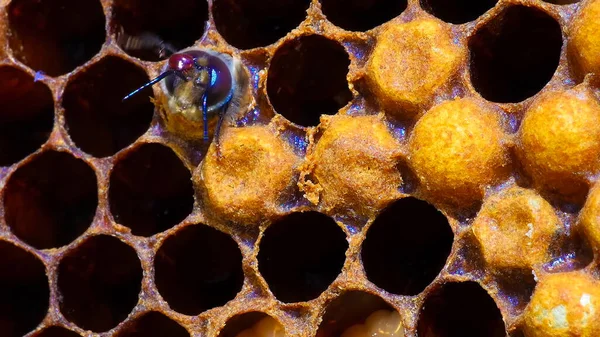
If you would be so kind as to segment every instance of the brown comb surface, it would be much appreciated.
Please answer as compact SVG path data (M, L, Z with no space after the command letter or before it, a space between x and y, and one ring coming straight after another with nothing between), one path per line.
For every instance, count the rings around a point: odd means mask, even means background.
M600 247L600 187L594 187L600 168L600 108L597 77L600 71L600 0L568 1L514 0L370 0L174 0L2 0L0 8L0 335L50 337L81 336L235 336L258 322L279 322L288 336L337 337L381 309L397 310L405 336L437 337L517 336L600 336L600 286L596 252ZM158 84L123 103L122 97L159 74L166 61L153 52L123 50L118 35L156 34L176 48L205 47L240 58L250 76L252 97L236 116L239 125L224 128L219 152L184 136L186 125L165 127L161 91Z

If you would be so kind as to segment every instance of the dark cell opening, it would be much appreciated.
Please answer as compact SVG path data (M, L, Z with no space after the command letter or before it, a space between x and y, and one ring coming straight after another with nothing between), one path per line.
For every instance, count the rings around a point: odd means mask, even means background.
M148 81L148 77L144 70L128 62L113 56L109 56L104 58L76 76L66 87L63 98L63 105L65 109L65 118L70 137L80 149L96 157L103 157L112 155L132 143L148 129L154 112L154 106L149 99L153 95L150 87L126 101L122 100L126 95Z
M329 21L343 29L353 31L367 31L388 21L401 14L407 8L407 0L353 0L349 1L345 0L320 0L323 13L324 13Z
M2 299L0 303L0 330L5 337L21 337L34 329L44 318L48 309L49 301L49 286L44 265L39 259L22 249L4 241L0 241L0 289L2 289Z
M260 312L250 312L235 316L228 320L224 328L220 332L218 337L235 337L243 331L252 327L257 323L264 318L268 316L267 314Z
M137 319L132 322L127 324L119 332L115 334L115 337L189 337L190 335L186 329L176 322L170 319L162 313L156 312L150 312Z
M373 313L379 310L385 310L390 311L394 310L389 304L379 297L371 294L360 291L349 291L344 293L329 304L327 308L321 324L318 329L317 336L322 337L340 337L345 330L356 324L364 324L365 320Z
M35 82L31 76L19 69L3 65L0 69L0 166L8 166L22 159L39 148L49 137L53 127L54 115L54 104L52 95L48 87L41 82Z
M348 87L346 78L350 61L348 56L343 47L336 42L317 35L310 35L301 37L286 43L277 50L271 62L268 74L267 87L267 94L276 111L292 122L304 126L314 126L319 124L321 114L334 114L351 100L352 94Z
M449 23L458 24L462 24L474 20L495 6L498 0L420 0L421 5L426 11L444 21Z
M427 298L421 310L417 328L417 332L420 337L502 337L506 336L505 326L500 312L493 299L476 282L465 282L463 283L448 283Z
M114 15L111 26L117 32L119 45L124 51L133 56L148 61L158 61L169 56L171 52L176 51L193 45L196 40L200 39L203 34L208 16L208 3L204 0L116 0L113 5Z
M265 0L261 1L247 0L214 0L213 5L213 14L216 27L220 34L232 45L241 49L248 49L270 45L286 35L290 31L295 28L305 19L307 10L310 4L310 0Z
M265 232L261 241L258 255L259 271L265 279L274 295L281 301L290 303L311 300L317 297L328 288L341 271L345 260L345 253L348 248L348 244L345 234L333 219L323 214L315 212L307 212L305 213L293 213L272 224Z
M79 337L81 336L77 333L72 331L61 327L53 326L54 327L50 327L43 330L39 333L33 336L38 337Z
M194 200L194 192L191 180L191 174L171 149L161 144L143 144L130 152L116 163L110 178L109 200L110 208L116 222L130 228L133 234L143 236L150 236L168 229L179 223L192 211Z
M98 203L97 181L95 173L87 163L65 152L47 151L37 156L12 174L6 185L4 201L6 221L12 232L24 241L38 249L45 249L59 247L70 243L85 231L92 223Z
M138 295L141 289L142 273L140 262L134 249L116 238L104 235L100 235L88 239L80 245L67 253L60 262L58 270L58 286L60 293L60 310L66 318L83 329L98 332L108 331L116 326L126 318L138 302Z
M183 228L173 235L167 238L159 250L155 259L155 278L158 290L173 310L188 315L196 315L206 310L223 305L234 298L241 289L243 284L242 256L237 244L229 235L204 225L194 225Z
M51 76L58 76L66 73L83 64L93 57L100 49L105 39L105 20L101 2L96 0L16 0L11 2L8 10L9 30L9 43L15 57L36 71L41 71Z
M469 47L471 58L470 66L471 80L475 88L484 98L494 102L506 103L511 102L519 102L536 94L549 82L558 66L562 44L562 35L560 25L546 13L536 8L517 5L513 5L492 19L477 31L469 40Z
M361 254L363 263L368 279L379 287L392 293L403 295L416 295L423 291L435 278L442 269L450 253L453 241L453 233L445 216L434 207L424 201L410 197L398 200L382 212L376 219L367 232Z

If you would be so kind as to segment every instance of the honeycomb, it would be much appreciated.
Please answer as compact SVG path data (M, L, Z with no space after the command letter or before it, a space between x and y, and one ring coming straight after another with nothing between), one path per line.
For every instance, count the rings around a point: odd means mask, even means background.
M270 336L331 337L336 336L477 337L600 336L600 276L597 259L600 242L600 106L597 76L600 72L600 0L395 0L173 0L3 0L0 4L0 235L0 335L9 337L134 336ZM169 96L158 84L123 102L122 97L161 73L169 57L152 46L128 49L121 36L156 36L171 49L207 48L240 60L249 80L245 103L234 107L217 144L202 141L197 125L171 116L162 101Z

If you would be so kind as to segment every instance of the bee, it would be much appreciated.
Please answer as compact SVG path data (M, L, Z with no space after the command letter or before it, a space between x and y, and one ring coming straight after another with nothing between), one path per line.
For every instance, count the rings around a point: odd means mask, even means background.
M209 137L209 119L218 116L213 138L218 146L221 127L225 118L235 114L247 103L249 98L248 73L238 58L206 48L188 48L171 54L161 74L130 93L123 98L124 101L135 95L144 89L160 82L161 88L167 97L166 108L167 115L180 115L192 125L203 124L203 140L208 143ZM168 45L156 37L150 40L146 40L146 44L156 44L159 50L164 51ZM129 45L138 40L129 39Z

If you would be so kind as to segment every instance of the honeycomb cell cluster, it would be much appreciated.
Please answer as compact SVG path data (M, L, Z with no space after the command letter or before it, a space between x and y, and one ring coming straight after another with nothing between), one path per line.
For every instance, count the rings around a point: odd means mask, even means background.
M275 336L322 337L535 337L600 336L600 19L600 0L262 0L8 0L0 2L0 335L4 337L135 337L250 337ZM219 136L209 142L202 139L204 120L191 123L169 111L167 85L148 86L126 100L122 98L164 72L170 54L186 48L207 49L236 61L241 71L236 85L245 85L227 111ZM211 136L219 122L210 117Z

